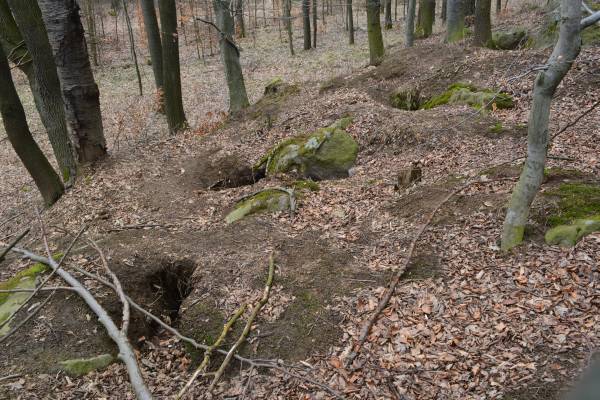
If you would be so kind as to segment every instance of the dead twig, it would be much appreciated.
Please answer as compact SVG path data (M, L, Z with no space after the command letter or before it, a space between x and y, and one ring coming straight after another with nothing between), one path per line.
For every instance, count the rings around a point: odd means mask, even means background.
M553 134L551 138L551 142L558 136L566 130L571 127L575 125L583 118L591 112L597 107L600 105L600 100L598 100L594 103L586 110L573 120L568 123L562 128L554 134Z
M28 228L24 231L11 242L0 254L0 261L1 263L4 259L6 255L15 246L29 233L30 229L31 228Z
M238 318L242 315L246 308L246 304L244 304L235 312L231 319L228 320L226 324L225 324L221 333L217 340L205 351L204 357L202 362L188 381L185 386L181 389L176 398L176 399L180 399L191 386L198 376L203 373L208 364L211 355L214 350L219 346L225 338L231 328Z
M217 371L214 378L207 391L212 392L212 391L227 367L232 357L237 351L239 347L245 340L252 327L254 320L262 308L266 303L268 301L273 281L275 265L272 254L269 259L269 267L267 279L262 298L259 301L254 308L241 334L235 344L230 349L221 365Z
M130 307L123 289L121 284L118 278L114 272L109 268L108 263L105 257L103 252L96 242L91 239L88 239L91 245L98 253L105 270L110 277L113 283L115 292L116 292L123 306L122 317L122 322L121 331L124 336L127 336L128 329L130 318Z
M0 382L7 380L15 379L20 377L23 375L21 374L10 374L12 375L3 376L5 377L0 377Z

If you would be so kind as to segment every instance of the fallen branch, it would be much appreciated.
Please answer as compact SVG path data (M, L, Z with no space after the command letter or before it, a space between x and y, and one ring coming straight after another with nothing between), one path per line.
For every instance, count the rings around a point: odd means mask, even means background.
M0 261L1 263L4 259L6 255L15 246L29 233L30 229L31 228L28 228L24 231L11 242L0 254Z
M221 333L217 340L205 351L204 357L202 362L188 381L185 386L181 389L176 398L176 399L180 399L191 386L200 374L203 373L208 364L210 357L212 353L221 343L225 338L230 329L239 317L242 315L246 308L246 303L237 310L229 321L225 324Z
M433 210L419 229L409 246L407 254L403 261L397 270L386 292L380 301L376 309L362 329L358 341L354 346L346 361L346 366L350 367L353 362L358 355L362 347L366 341L372 327L381 313L387 306L400 280L407 268L412 258L417 242L426 230L441 207L454 196L466 188L476 183L487 183L491 181L473 181L465 184L454 190L445 197Z
M89 241L92 246L98 253L100 257L103 266L109 276L110 276L114 286L114 289L121 302L123 306L122 317L122 322L121 331L126 338L130 319L130 307L123 289L121 284L118 278L114 272L109 268L108 263L105 257L103 252L96 242L91 239Z
M254 308L241 334L235 344L230 349L221 365L217 371L214 378L207 391L212 392L215 386L224 372L232 357L236 353L239 346L243 343L251 329L254 320L269 298L270 293L273 281L275 265L273 257L271 254L269 261L269 267L267 280L262 297Z
M53 269L53 272L57 274L71 286L97 316L100 323L105 327L108 334L117 345L119 350L119 357L125 364L129 375L130 381L136 395L139 400L151 400L152 396L144 381L136 359L135 355L127 337L118 328L105 310L98 302L94 296L71 274L63 269L60 269L60 265L51 257L47 258L38 255L23 249L13 248L14 251L19 253L30 260L47 264Z
M0 377L0 382L7 380L15 379L20 377L23 375L21 374L11 374L13 375L9 375L2 377Z

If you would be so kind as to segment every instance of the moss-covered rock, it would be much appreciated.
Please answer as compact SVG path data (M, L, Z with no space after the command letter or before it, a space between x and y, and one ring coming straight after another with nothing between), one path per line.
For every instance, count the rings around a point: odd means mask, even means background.
M468 105L478 109L482 108L493 109L494 107L502 109L508 108L512 108L514 105L512 97L508 94L494 91L490 89L481 89L469 84L461 83L455 83L449 87L446 91L432 98L421 106L422 109L429 109L446 104L459 104Z
M227 215L225 219L227 223L231 223L243 218L248 215L265 212L272 212L285 211L289 210L293 207L294 197L293 191L290 188L289 192L285 190L276 188L269 188L244 198L237 202L232 211Z
M358 143L344 130L351 122L351 118L343 118L326 128L322 128L311 134L292 137L278 144L268 151L254 166L254 171L268 175L279 173L288 173L294 171L304 177L317 180L346 177L349 175L349 169L354 165L358 151Z
M565 247L572 247L581 239L585 236L591 233L600 231L600 215L596 215L588 218L578 219L569 225L560 225L548 230L545 236L545 239L548 244L559 245Z
M408 110L410 111L419 109L420 103L420 91L415 88L410 88L408 89L401 89L394 91L390 97L390 102L392 107L404 110Z
M0 290L29 289L34 289L36 285L36 276L44 272L49 268L45 264L38 263L25 270L21 271L7 281L0 283ZM10 317L30 296L30 292L16 292L12 293L0 293L0 324ZM0 337L7 333L10 329L10 324L7 324L0 329Z
M504 32L497 32L493 34L493 44L495 48L502 50L514 50L524 46L527 42L527 33L525 29L521 28L518 28L513 30Z
M85 359L73 359L60 362L61 369L70 375L75 376L80 376L85 375L93 371L104 369L117 360L111 354L103 354L98 356Z
M293 182L292 187L297 190L309 190L315 192L319 191L320 187L318 183L311 180L297 180Z
M557 207L557 213L548 217L548 225L553 226L568 224L575 220L588 218L592 215L600 215L600 185L580 183L565 183L555 189L546 191L545 195L558 198Z

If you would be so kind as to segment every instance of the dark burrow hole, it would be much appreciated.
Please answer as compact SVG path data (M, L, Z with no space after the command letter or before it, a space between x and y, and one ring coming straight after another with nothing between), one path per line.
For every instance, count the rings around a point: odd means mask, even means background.
M265 177L264 171L253 171L252 167L247 166L245 167L239 167L227 172L223 178L214 183L209 186L209 189L217 191L228 188L232 188L250 185L253 185L261 179Z
M186 260L169 262L164 265L156 272L151 276L150 281L151 289L155 294L157 306L162 310L161 315L169 325L175 325L179 317L179 313L181 305L185 299L192 291L192 276L196 266L193 262ZM157 323L152 322L150 327L153 333L157 333L161 328Z

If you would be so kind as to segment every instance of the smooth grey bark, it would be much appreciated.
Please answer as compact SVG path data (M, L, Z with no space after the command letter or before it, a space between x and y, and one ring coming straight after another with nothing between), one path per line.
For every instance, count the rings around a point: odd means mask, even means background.
M289 47L291 56L294 56L295 52L294 53L293 38L292 22L291 13L291 0L283 0L284 14L285 21L288 38Z
M80 19L79 8L75 0L38 0L39 5L53 51L57 70L60 80L65 109L66 119L71 129L73 144L77 154L79 163L93 162L102 158L106 155L106 142L104 137L98 87L95 82L90 63L82 24Z
M463 7L460 0L447 0L447 29L446 40L449 44L463 39L464 35L464 20Z
M162 46L154 2L154 0L141 0L140 2L144 24L152 66L156 89L162 92L163 88L162 52Z
M416 9L416 0L408 0L408 9L406 21L405 42L406 48L414 46L414 24Z
M349 44L352 45L355 43L354 32L353 9L353 7L352 0L347 0L347 12L348 24L349 40Z
M312 43L312 47L315 48L317 47L317 0L311 0L312 10L312 18L313 30Z
M246 90L242 71L239 59L239 51L233 41L234 27L234 21L227 4L224 0L213 0L213 4L217 25L220 30L220 38L219 42L221 53L221 57L225 71L225 76L229 94L229 109L230 113L235 113L249 106L249 102Z
M77 176L77 169L73 146L70 139L65 116L64 104L62 97L60 83L52 51L44 25L39 7L35 0L7 0L10 8L32 58L33 72L40 95L43 113L47 114L41 119L49 124L46 127L49 139L59 166L61 175L64 182L71 184Z
M476 4L475 15L474 38L473 45L480 47L490 46L492 43L491 18L491 0L477 0Z
M557 87L569 70L579 54L581 47L581 2L577 0L561 0L561 20L558 40L546 64L548 69L540 71L536 77L533 90L533 98L528 123L528 133L527 156L522 172L512 194L504 222L500 248L507 250L516 246L522 242L530 207L539 189L543 179L549 141L549 133L548 129L551 101Z
M380 0L367 0L367 29L369 46L370 60L370 65L378 65L382 60L385 52L383 42L380 19Z
M47 207L53 204L63 195L64 190L61 180L33 138L28 126L24 110L15 88L6 56L2 46L0 46L0 89L0 112L8 139L16 153L33 179Z
M303 23L304 45L304 50L309 50L311 47L311 39L310 16L310 0L302 0L302 11Z
M162 41L162 56L163 86L164 102L169 131L173 134L188 127L183 107L182 99L180 69L178 37L177 28L177 14L175 0L159 0L159 7Z

